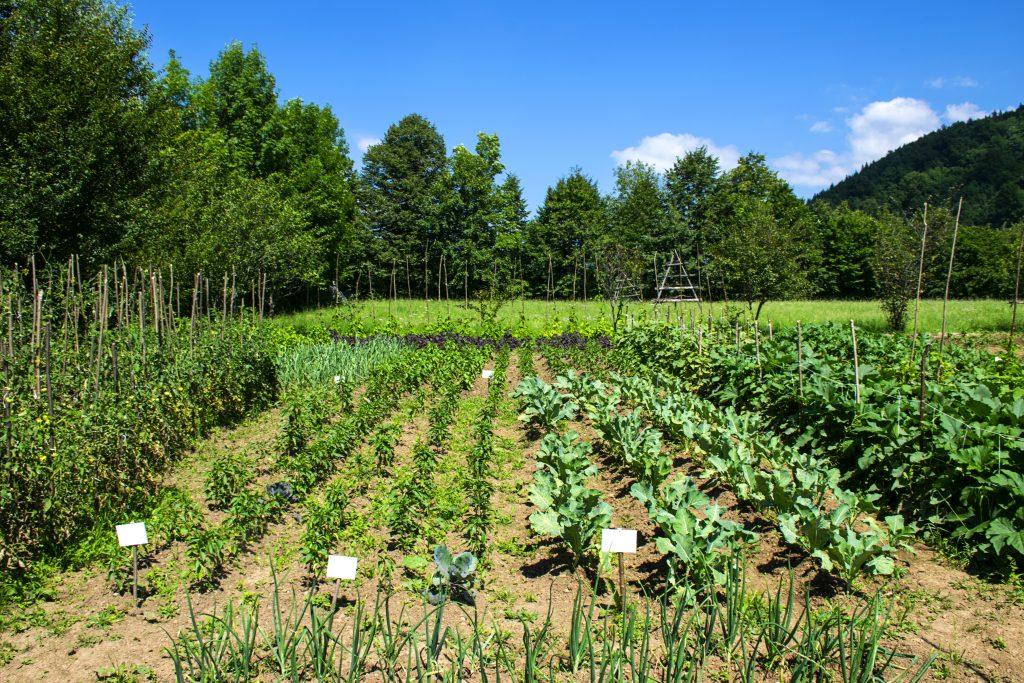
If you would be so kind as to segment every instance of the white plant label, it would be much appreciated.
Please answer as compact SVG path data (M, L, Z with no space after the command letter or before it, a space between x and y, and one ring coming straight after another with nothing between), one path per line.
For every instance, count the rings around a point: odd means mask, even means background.
M494 374L494 370L488 370L486 369L482 371L482 377L489 380L492 379Z
M601 539L601 552L612 553L635 553L637 550L637 531L634 529L603 529Z
M356 557L336 555L329 555L326 572L326 576L330 579L339 579L354 580L356 576L357 563L358 561Z
M145 523L140 522L118 525L116 527L119 545L122 547L134 546L148 544L148 538Z

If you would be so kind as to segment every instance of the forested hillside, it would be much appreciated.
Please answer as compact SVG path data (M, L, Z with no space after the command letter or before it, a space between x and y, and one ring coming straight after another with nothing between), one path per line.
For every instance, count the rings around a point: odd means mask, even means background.
M366 150L359 170L351 157L339 111L297 98L282 102L269 64L256 48L228 42L205 74L190 74L172 50L161 70L149 60L150 35L133 27L128 8L101 0L22 0L0 4L0 263L7 267L30 259L60 267L77 254L83 273L118 260L128 271L173 265L188 288L195 272L225 292L228 279L249 292L259 286L280 311L336 297L411 297L503 301L516 297L586 299L626 289L650 298L672 252L680 252L702 297L745 304L755 316L765 301L809 297L874 298L890 277L877 266L897 267L900 292L908 286L902 263L916 263L924 217L917 214L926 199L932 203L923 287L929 296L943 291L953 231L954 197L965 196L951 296L1009 298L1013 291L1019 227L1004 228L1024 214L1022 111L945 129L899 150L808 204L801 201L761 154L751 151L726 170L705 146L689 151L665 171L631 160L616 168L614 188L602 188L568 159L564 177L552 179L543 202L532 217L518 177L504 162L498 133L480 133L474 145L452 147L422 113L408 113Z
M918 210L926 201L935 204L953 204L962 196L966 198L963 213L963 222L1001 228L1024 218L1024 105L1015 110L976 120L959 122L931 133L894 151L819 194L814 198L834 204L846 201L851 208L873 213L886 208L905 214Z

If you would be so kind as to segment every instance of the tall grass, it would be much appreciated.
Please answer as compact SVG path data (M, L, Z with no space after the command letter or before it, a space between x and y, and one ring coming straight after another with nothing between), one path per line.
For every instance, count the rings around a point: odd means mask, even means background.
M290 325L303 334L325 327L345 334L370 331L423 332L449 321L455 325L475 330L483 326L478 310L464 306L462 302L407 300L367 301L334 308L324 308L279 316L272 321L278 325ZM593 328L611 328L611 311L607 303L598 301L587 302L519 300L507 304L499 310L496 322L498 326L532 336L565 331L575 325ZM770 320L775 328L794 326L798 320L803 323L844 322L854 319L859 329L887 331L885 317L877 301L810 300L806 301L769 301L762 310L759 321L765 328ZM949 303L947 330L957 333L1010 330L1011 309L1004 300L954 300ZM705 317L751 319L751 314L745 305L716 302L669 304L655 306L648 303L635 302L627 305L624 313L627 319L678 318ZM921 305L921 331L937 333L941 330L942 300L924 300Z

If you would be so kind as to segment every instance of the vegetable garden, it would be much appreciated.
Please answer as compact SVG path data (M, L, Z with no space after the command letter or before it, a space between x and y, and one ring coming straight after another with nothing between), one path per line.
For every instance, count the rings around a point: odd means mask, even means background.
M986 352L823 325L775 331L711 320L627 324L612 338L576 334L531 338L439 326L427 334L303 335L264 323L260 287L197 288L186 303L168 274L107 270L83 283L71 262L64 272L15 274L2 280L4 453L0 483L0 564L5 574L0 626L0 676L5 680L384 681L834 681L1017 680L1022 676L1024 525L1024 365ZM145 521L150 538L139 550L137 604L130 551L117 545L114 525ZM601 553L602 531L618 527L638 530L637 554ZM355 580L327 579L330 555L358 557Z

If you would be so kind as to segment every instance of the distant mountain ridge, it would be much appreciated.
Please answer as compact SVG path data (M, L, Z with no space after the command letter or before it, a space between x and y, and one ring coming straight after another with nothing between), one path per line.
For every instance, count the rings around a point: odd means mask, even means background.
M906 214L920 209L924 202L953 207L961 195L964 199L962 223L1000 227L1024 220L1024 104L1014 110L971 121L956 123L928 134L893 151L812 198L836 204L846 201L850 207L872 213L887 208Z

